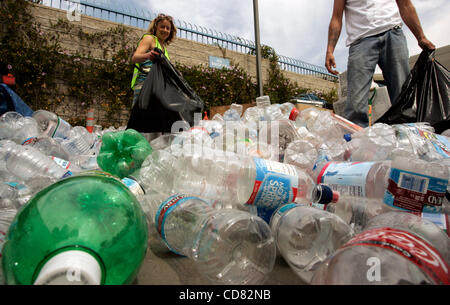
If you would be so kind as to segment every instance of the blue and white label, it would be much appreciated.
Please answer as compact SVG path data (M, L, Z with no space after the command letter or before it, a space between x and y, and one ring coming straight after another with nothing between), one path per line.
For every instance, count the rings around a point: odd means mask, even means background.
M145 194L144 193L144 192L140 185L134 180L126 177L121 180L133 194L137 197Z
M171 212L184 202L185 202L191 199L199 199L195 197L187 197L184 195L174 195L170 197L160 205L157 212L155 216L155 223L156 229L163 241L170 250L175 253L179 255L183 255L174 249L168 242L166 237L165 226L166 221Z
M295 168L290 165L258 158L253 158L256 166L256 177L253 192L247 203L270 210L275 210L278 206L295 201L298 190L298 178Z
M366 184L367 174L375 163L376 162L329 162L324 168L318 177L318 181L329 186L334 190L339 191L343 195L358 196L362 197L366 196Z
M271 217L270 223L272 231L275 232L277 228L279 220L280 220L285 213L292 209L299 206L295 203L290 203L288 204L282 205Z
M448 215L447 215L444 213L433 213L423 212L421 215L421 217L428 220L432 222L442 229L445 232L449 235L450 235L450 233L448 229Z
M69 168L71 164L71 162L67 160L62 159L52 156L51 158L54 162L60 166L65 169L69 169Z
M446 190L448 183L447 179L438 178L396 168L391 168L387 189L384 198L384 203L391 207L397 208L401 210L417 212L424 212L437 213L441 212Z

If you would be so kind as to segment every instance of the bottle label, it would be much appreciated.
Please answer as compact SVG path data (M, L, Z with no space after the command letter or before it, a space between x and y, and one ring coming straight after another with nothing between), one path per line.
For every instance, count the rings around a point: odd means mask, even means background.
M418 136L419 136L426 141L429 142L438 154L445 158L450 158L450 142L447 137L424 131L418 128L412 124L407 124L405 125L409 126L409 131ZM400 133L405 133L401 131Z
M70 177L74 174L70 171L68 171L60 178L63 179L69 177Z
M66 130L70 130L71 126L69 123L59 117L58 116L58 121L54 131L51 137L54 138L61 138L65 139L67 137L65 134L61 133L61 131ZM62 128L63 127L65 128Z
M251 196L247 203L259 207L271 210L275 210L280 205L293 202L298 194L298 178L295 169L290 165L258 158L254 158L256 169L256 177L252 195Z
M145 194L141 186L134 180L126 177L121 180L133 194L137 197Z
M69 169L69 168L71 164L71 162L66 160L62 159L52 156L51 159L60 166L65 169Z
M35 137L31 137L29 138L28 138L21 143L23 145L27 145L35 143L37 140L37 138Z
M27 187L23 184L17 182L13 182L9 181L11 182L3 182L6 184L18 190L19 191L26 189Z
M418 212L424 212L439 213L442 209L442 204L445 196L448 180L424 175L395 168L392 168L390 174L388 185L384 198L384 203L389 206L409 211Z
M449 223L449 219L447 214L443 213L432 213L422 212L419 216L432 222L442 229L450 238Z
M288 211L296 207L298 207L298 204L294 203L290 203L282 206L277 210L277 212L272 214L270 222L272 231L274 232L275 231L279 221L284 214Z
M328 185L334 190L338 190L342 195L359 196L366 197L366 183L367 175L369 171L376 162L328 162L322 169L317 179L318 183L323 183Z
M330 160L326 154L322 153L320 153L313 166L313 170L314 172L320 163L325 163L330 161ZM319 181L318 183L320 183Z
M378 228L366 231L356 236L346 243L342 248L356 246L373 246L383 248L394 252L418 266L429 278L437 284L441 284L450 285L450 274L449 267L437 250L433 248L430 244L421 238L413 234L403 230L386 227L384 228Z
M160 205L157 212L155 216L155 223L156 229L158 233L161 237L163 241L170 250L175 253L179 255L183 255L171 247L167 240L164 228L166 220L169 214L178 206L188 200L196 198L194 197L188 197L185 195L174 195L170 197Z
M317 208L315 209L326 210L327 208L327 204L319 203L315 202L311 202L310 205L312 207Z

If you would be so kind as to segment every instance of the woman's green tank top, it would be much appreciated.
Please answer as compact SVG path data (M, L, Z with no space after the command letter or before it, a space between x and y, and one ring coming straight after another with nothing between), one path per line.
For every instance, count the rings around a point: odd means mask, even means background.
M137 63L136 65L143 70L147 72L147 73L144 73L140 71L136 66L134 69L133 76L131 84L131 87L133 90L136 83L145 80L146 77L148 72L153 64L151 60L147 60L142 63ZM158 39L155 35L151 35L154 39L156 44L155 46L162 51L162 47ZM170 60L170 58L168 52L166 47L163 54ZM140 42L145 36L146 36L151 34L144 34L140 40L139 39L138 46Z

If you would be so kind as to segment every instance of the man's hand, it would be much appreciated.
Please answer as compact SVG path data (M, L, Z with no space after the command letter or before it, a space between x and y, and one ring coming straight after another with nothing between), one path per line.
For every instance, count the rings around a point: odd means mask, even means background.
M436 48L434 44L425 37L418 41L419 46L424 50L435 50Z
M336 70L333 70L333 68L336 68L335 58L333 54L334 53L328 52L326 54L325 66L330 73L334 75L338 75L340 73Z

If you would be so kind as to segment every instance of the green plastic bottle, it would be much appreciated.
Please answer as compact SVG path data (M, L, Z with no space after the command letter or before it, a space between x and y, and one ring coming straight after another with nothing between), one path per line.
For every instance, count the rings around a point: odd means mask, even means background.
M98 165L102 170L121 178L132 175L135 171L139 169L147 156L152 153L152 149L148 141L138 131L131 129L124 130L126 131L110 132L105 133L102 138L102 145L97 160Z
M3 249L2 263L6 284L130 284L136 277L147 250L148 230L145 215L137 199L121 181L111 175L100 172L86 172L60 181L40 191L18 212L9 229Z

